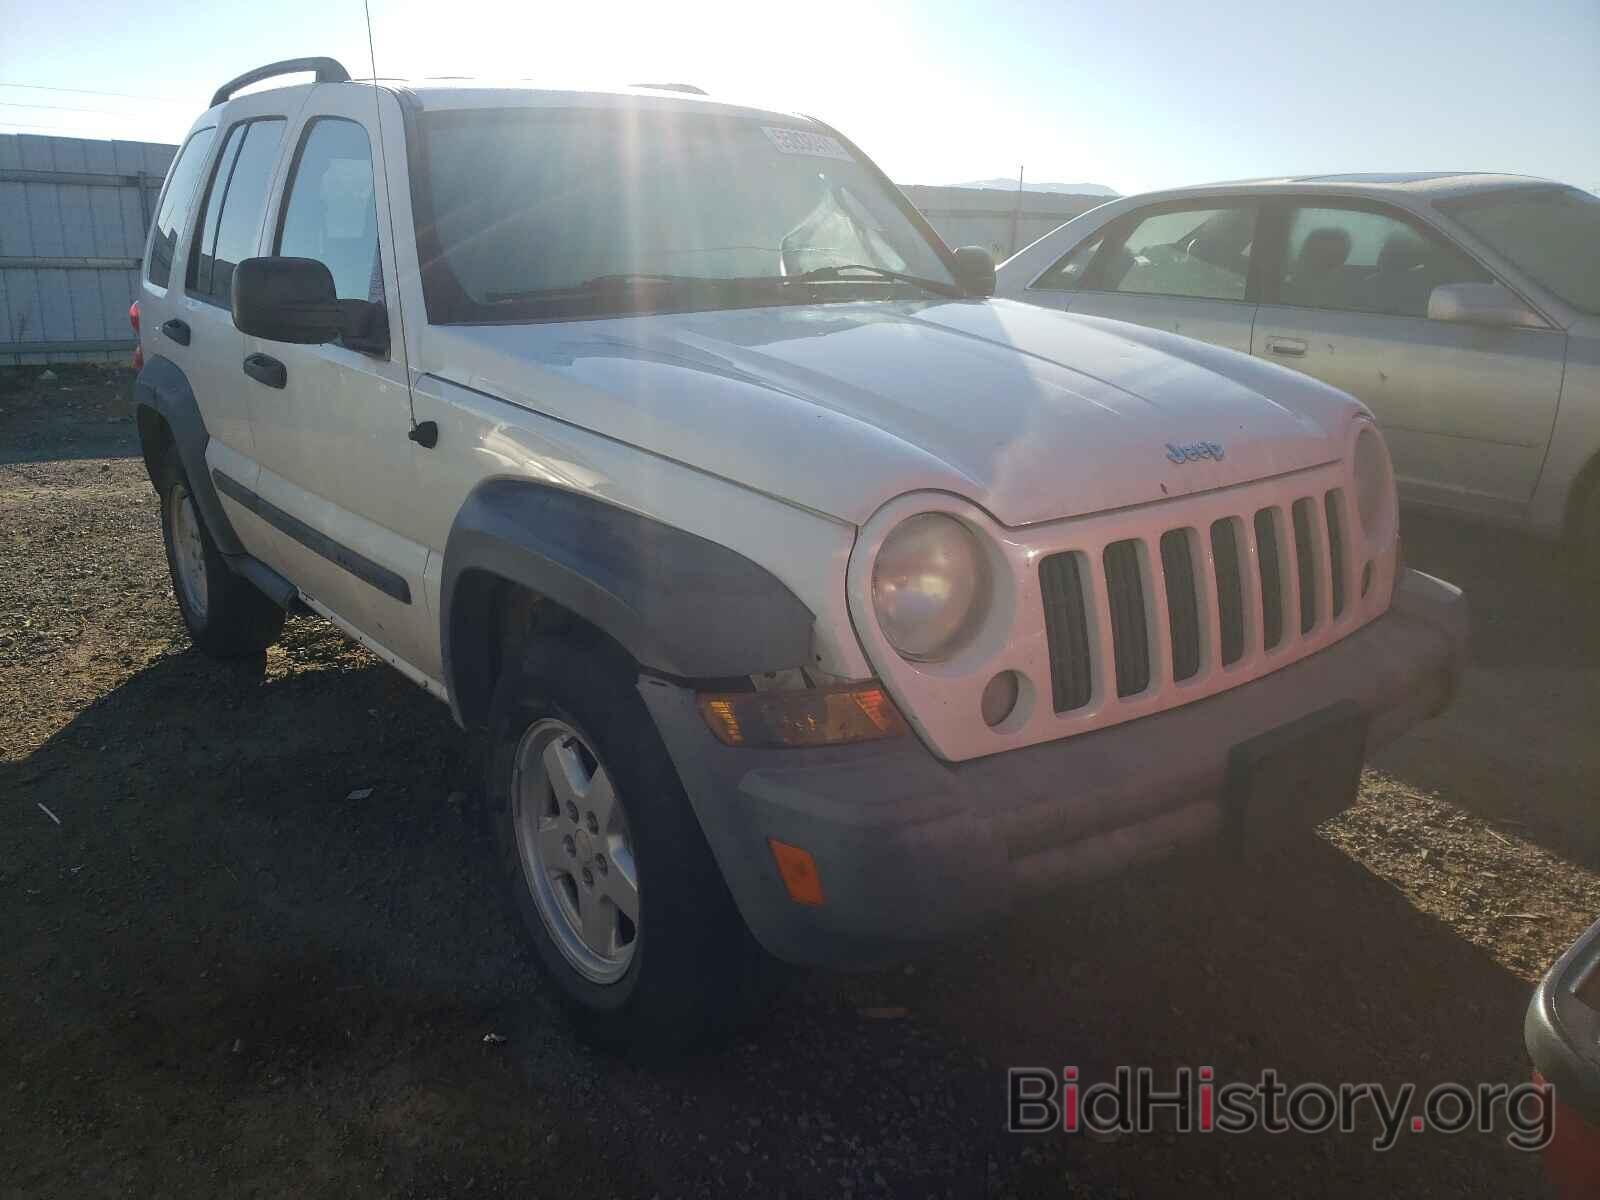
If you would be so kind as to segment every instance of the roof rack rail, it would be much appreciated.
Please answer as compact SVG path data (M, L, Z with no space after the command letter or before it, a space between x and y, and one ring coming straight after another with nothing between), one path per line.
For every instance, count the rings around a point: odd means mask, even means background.
M351 76L343 65L331 57L304 57L271 63L247 72L223 84L214 94L210 106L216 106L226 101L238 91L249 85L275 76L304 72L314 72L316 82L350 82Z
M692 84L667 82L669 83L636 83L629 86L643 89L667 91L704 96L709 95L705 90Z

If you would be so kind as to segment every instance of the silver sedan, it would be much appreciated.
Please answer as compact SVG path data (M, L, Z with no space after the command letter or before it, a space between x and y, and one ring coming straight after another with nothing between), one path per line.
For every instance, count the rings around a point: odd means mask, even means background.
M997 269L997 294L1080 314L1132 322L1221 345L1314 375L1364 400L1385 432L1405 500L1551 536L1573 538L1590 566L1600 570L1600 198L1554 182L1507 175L1409 174L1300 177L1214 185L1122 198L1083 214L1020 251Z

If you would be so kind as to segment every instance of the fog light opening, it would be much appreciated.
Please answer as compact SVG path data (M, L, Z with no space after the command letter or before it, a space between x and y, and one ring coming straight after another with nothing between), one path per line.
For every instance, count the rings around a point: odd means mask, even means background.
M981 714L986 724L991 728L996 728L1006 721L1017 708L1021 693L1021 682L1016 672L1007 670L996 674L985 687L981 699Z

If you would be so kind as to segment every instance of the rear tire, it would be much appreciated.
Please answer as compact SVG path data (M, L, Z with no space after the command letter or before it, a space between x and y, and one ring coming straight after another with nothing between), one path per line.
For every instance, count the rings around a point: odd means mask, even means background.
M741 1025L769 996L776 973L741 919L657 730L636 688L638 670L625 655L597 637L571 634L563 638L536 636L502 677L492 707L486 791L495 834L518 912L541 965L585 1038L607 1047L639 1053L669 1053L713 1042Z
M182 618L195 645L209 655L222 660L255 656L279 639L286 614L282 608L229 568L206 526L175 446L169 445L161 463L158 488L161 502L162 532L174 593Z

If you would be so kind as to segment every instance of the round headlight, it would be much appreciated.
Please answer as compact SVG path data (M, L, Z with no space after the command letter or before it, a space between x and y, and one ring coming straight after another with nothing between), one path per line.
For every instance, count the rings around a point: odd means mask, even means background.
M1385 531L1385 525L1392 513L1394 484L1390 459L1381 435L1370 425L1361 430L1356 439L1353 467L1359 517L1364 531L1369 538L1375 538Z
M888 640L903 657L915 660L935 660L950 648L973 620L985 590L986 570L983 552L972 532L960 521L941 513L924 513L905 520L887 537L877 556L873 573L873 598L879 624Z

